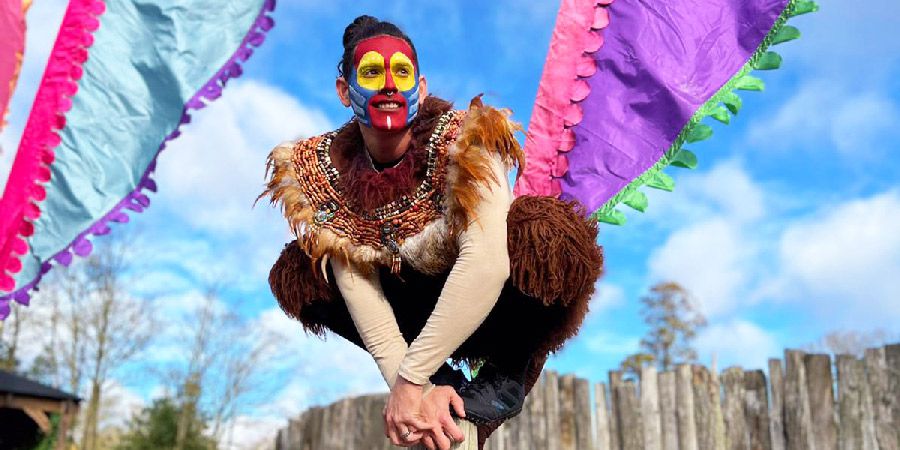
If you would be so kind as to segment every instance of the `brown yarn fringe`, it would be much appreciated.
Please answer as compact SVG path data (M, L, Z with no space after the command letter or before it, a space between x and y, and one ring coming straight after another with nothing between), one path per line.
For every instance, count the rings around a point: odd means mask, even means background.
M594 290L594 284L602 273L603 257L602 249L596 242L598 230L596 221L587 218L584 209L576 202L567 202L549 197L521 196L512 203L508 216L508 247L511 264L511 279L514 285L525 294L539 299L546 305L558 303L567 306L580 302L587 302Z
M270 271L269 278L269 283L271 291L286 315L301 322L304 328L308 332L324 338L327 330L325 325L304 320L303 307L322 301L331 301L331 290L322 273L314 261L310 259L298 245L295 240L286 245L278 259Z
M510 120L511 111L504 109L497 109L484 105L479 95L471 101L464 126L456 142L458 153L454 156L456 160L456 180L449 183L451 187L448 220L454 233L463 232L474 217L474 210L483 199L480 188L491 183L500 184L491 171L491 159L484 157L492 152L498 153L507 165L518 164L521 173L525 163L524 153L514 134L522 129L521 125Z

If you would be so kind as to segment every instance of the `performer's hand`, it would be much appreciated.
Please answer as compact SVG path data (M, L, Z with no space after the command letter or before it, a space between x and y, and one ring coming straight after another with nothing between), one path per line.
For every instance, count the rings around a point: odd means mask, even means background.
M449 450L453 442L462 442L465 437L462 431L455 423L450 413L450 405L459 417L465 417L463 400L451 386L437 386L425 396L422 402L422 415L429 422L437 421L440 427L432 432L426 433L422 439L423 444L430 450L438 449L443 450Z
M423 386L413 384L402 377L398 376L388 398L384 413L386 435L394 445L406 447L417 444L425 433L436 429L439 434L440 425L435 421L427 422L421 413L423 394Z

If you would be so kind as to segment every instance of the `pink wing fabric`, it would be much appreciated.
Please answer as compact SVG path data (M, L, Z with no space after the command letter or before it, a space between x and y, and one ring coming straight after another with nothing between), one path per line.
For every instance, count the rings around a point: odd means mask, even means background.
M558 196L561 192L559 179L568 171L567 153L575 146L575 136L571 127L580 122L583 114L580 103L590 94L590 88L585 80L596 72L597 66L593 54L604 45L602 30L608 26L610 21L608 7L614 0L587 1L583 0L563 0L559 11L528 131L525 147L527 172L522 173L515 186L516 195Z
M24 51L25 41L25 12L31 0L0 0L0 130L5 124L5 119L10 98L15 87Z

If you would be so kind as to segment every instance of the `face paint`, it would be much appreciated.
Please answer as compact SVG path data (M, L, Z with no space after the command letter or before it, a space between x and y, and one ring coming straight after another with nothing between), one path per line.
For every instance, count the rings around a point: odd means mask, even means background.
M408 127L418 110L419 90L417 63L414 58L411 46L403 39L383 35L363 40L357 45L354 55L354 72L348 77L351 105L355 114L363 124L381 130L399 130Z

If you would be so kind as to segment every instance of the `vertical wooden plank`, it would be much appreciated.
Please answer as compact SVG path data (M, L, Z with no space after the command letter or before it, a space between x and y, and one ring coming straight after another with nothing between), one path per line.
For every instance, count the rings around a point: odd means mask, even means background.
M771 388L771 395L770 414L769 412L772 450L786 450L786 446L784 430L784 378L782 365L780 360L776 359L770 359L768 363Z
M572 375L565 375L559 378L559 388L560 408L559 412L560 418L560 439L559 446L560 450L576 450L576 442L575 395L575 377Z
M619 408L620 403L619 395L620 393L619 388L623 383L623 373L620 371L609 371L609 378L610 400L610 436L611 448L614 450L622 450L622 437L621 412Z
M678 407L677 412L679 444L679 450L699 450L697 432L693 387L693 376L691 367L688 365L681 365L677 367L676 376L676 399Z
M576 378L575 383L575 405L576 427L576 448L579 450L595 450L596 448L592 424L591 399L590 385L587 379Z
M807 387L809 398L813 432L812 437L815 450L837 450L837 429L835 421L835 410L834 382L832 371L831 356L826 354L805 355L804 361L807 378Z
M788 349L785 353L786 368L784 400L785 420L784 424L787 450L816 450L813 446L812 435L812 421L808 395L803 352Z
M863 362L858 360L853 355L837 355L838 388L839 431L839 450L860 450L864 448L863 427L863 411L865 402L862 394L863 380L865 375Z
M711 379L710 372L705 367L699 366L692 366L692 384L694 399L694 407L698 447L703 450L715 449L715 427L713 411L713 400L710 395L709 385L711 384ZM718 401L717 397L714 401Z
M641 419L643 427L644 450L662 450L662 433L660 416L659 393L657 375L657 370L653 365L643 367L640 380L641 414Z
M744 377L743 368L733 367L726 370L721 379L724 387L724 400L723 415L725 427L725 436L726 448L730 450L750 450L749 435L744 407L745 398Z
M747 421L750 450L772 450L769 414L769 407L765 374L762 370L744 371L744 379L745 397L744 408Z
M608 398L605 383L597 383L595 386L595 415L597 435L597 450L612 450L610 438L611 429L610 426L610 416L607 398Z
M895 442L900 442L900 344L896 344L885 347L885 357L888 376L888 393L887 397L890 401L889 407L892 417L892 427L894 431L894 436Z
M546 380L547 374L545 372L534 387L532 396L534 401L532 407L532 423L533 429L531 434L532 444L531 448L544 449L548 449L547 438L546 397Z
M726 450L725 423L722 408L721 389L715 356L713 355L712 369L710 372L709 396L712 403L713 436L714 450Z
M676 380L675 373L670 371L659 373L658 378L659 392L660 418L662 438L662 450L679 450L678 443L678 433Z
M531 432L533 427L532 422L534 399L539 396L534 395L530 395L526 398L526 402L522 412L516 419L518 423L516 441L518 442L519 448L535 448L532 443L531 436Z
M640 401L638 397L636 386L633 381L628 381L616 387L617 395L619 415L619 424L622 432L621 439L622 450L643 450L643 427L641 422L640 409Z
M888 370L884 348L870 349L865 352L865 361L867 373L867 379L873 401L873 415L875 423L876 434L879 450L898 450L899 441L896 432L892 428L892 413L890 407L892 401L889 397L888 382Z
M545 400L547 423L547 450L561 450L560 444L561 438L560 420L559 383L559 379L557 373L549 370L545 382L546 395Z
M475 425L465 420L459 419L455 419L455 421L462 431L465 439L461 442L451 445L451 450L478 450L477 435L477 429ZM425 445L418 445L409 448L412 450L426 450ZM493 450L504 450L504 449L492 446L488 447ZM499 429L493 434L495 435L499 435ZM489 441L493 441L493 436L489 440ZM360 449L361 450L368 450L368 448Z

